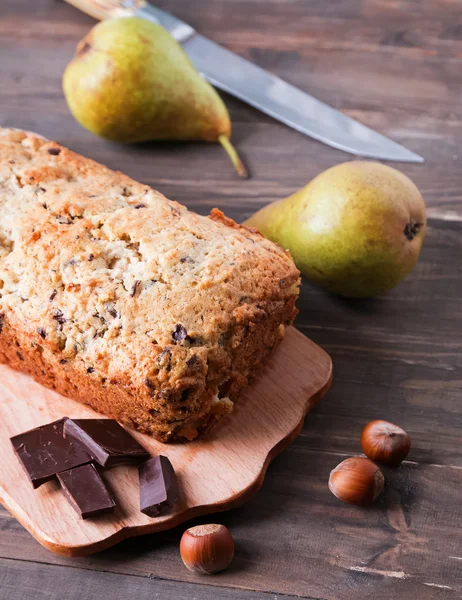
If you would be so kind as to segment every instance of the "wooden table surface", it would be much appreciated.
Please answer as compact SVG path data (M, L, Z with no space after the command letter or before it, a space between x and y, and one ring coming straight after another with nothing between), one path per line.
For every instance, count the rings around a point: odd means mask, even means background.
M347 301L327 295L303 282L296 326L327 350L334 359L334 384L330 393L307 418L301 437L272 464L261 492L245 506L199 522L216 521L226 524L234 534L238 549L232 568L215 577L199 578L184 569L177 550L183 528L129 541L97 556L68 560L44 550L5 510L0 510L0 600L134 599L272 600L290 596L327 600L447 599L462 597L462 141L462 3L452 0L165 0L159 3L217 42L246 57L424 156L426 165L399 165L419 186L428 204L429 230L419 264L409 278L386 297L369 301ZM109 144L86 133L70 116L61 91L61 76L77 42L95 22L60 0L3 0L0 15L0 125L32 129L144 182L202 214L217 205L239 221L267 202L290 194L323 169L348 159L347 155L302 136L226 95L234 126L234 140L252 173L250 181L238 181L219 146L200 144L161 144L129 148ZM387 472L387 490L372 508L362 509L341 504L327 490L328 473L342 458L358 454L361 428L376 417L394 421L409 431L413 440L412 453L400 469Z

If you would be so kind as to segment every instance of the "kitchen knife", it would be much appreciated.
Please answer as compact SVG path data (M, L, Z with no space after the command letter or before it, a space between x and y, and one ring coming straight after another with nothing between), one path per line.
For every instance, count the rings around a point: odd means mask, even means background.
M159 23L180 43L199 72L216 87L225 91L289 126L313 138L333 147L358 156L394 161L413 162L424 162L423 158L399 144L363 125L295 87L197 33L192 27L166 12L143 0L65 0L98 20L120 16L137 16Z

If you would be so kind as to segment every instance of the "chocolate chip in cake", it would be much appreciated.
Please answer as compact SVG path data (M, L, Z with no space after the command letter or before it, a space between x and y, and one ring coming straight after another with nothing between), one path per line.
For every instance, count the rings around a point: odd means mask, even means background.
M87 369L87 373L91 374L92 373L96 370L92 367L88 367Z
M50 302L53 301L57 294L57 291L58 290L54 289L51 294L49 300Z
M16 351L16 354L18 358L22 361L24 361L24 359L20 352L18 351Z
M4 319L4 315L2 314L0 314L0 333L2 333L3 329Z
M52 147L47 150L50 155L52 155L56 156L60 154L61 150L61 149L56 147Z
M141 203L136 205L133 207L136 209L146 208L146 205Z
M72 219L68 218L65 217L61 215L57 215L56 218L59 223L68 225L72 223Z
M108 313L114 318L118 318L118 313L116 309L113 305L112 305L108 307Z
M90 261L90 262L94 260L94 256L92 253L88 255L88 261Z
M53 318L61 325L63 325L65 322L66 324L66 319L60 309L58 309L53 312Z
M46 333L45 329L44 329L40 327L38 329L37 327L37 332L43 340L44 339L46 338Z
M186 364L190 367L194 365L198 362L198 357L197 355L193 355L193 356L189 358L186 362Z
M180 401L183 402L187 400L189 396L190 392L190 388L187 388L181 392L181 394Z
M130 292L130 297L134 297L136 294L141 282L140 280L136 280L133 285Z
M183 325L179 324L178 323L175 327L174 331L172 333L172 339L176 342L181 342L185 340L188 336L187 331Z
M59 363L62 365L67 364L67 360L65 359L60 359Z

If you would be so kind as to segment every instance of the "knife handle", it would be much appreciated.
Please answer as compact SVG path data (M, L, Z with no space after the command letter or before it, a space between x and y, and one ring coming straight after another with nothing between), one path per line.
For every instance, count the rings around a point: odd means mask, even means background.
M127 2L123 0L65 0L70 4L71 4L85 13L99 20L121 16L130 16L136 9L141 8L147 4L146 0L134 0L131 2Z

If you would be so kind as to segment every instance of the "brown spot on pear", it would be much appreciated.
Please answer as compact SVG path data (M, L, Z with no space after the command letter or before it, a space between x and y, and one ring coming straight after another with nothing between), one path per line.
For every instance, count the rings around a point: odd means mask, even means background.
M266 206L244 224L259 229L262 234L290 251L299 269L313 282L325 289L343 296L356 297L371 297L385 293L396 285L410 272L417 262L426 232L426 214L424 201L417 187L407 176L395 169L377 162L355 161L341 164L324 171L303 188L288 198Z
M78 45L74 59L68 65L63 76L63 89L70 110L79 123L94 134L116 142L129 143L159 140L197 140L215 142L220 141L241 175L246 173L230 142L231 124L228 112L218 93L199 74L182 48L170 34L161 26L137 17L111 19L98 23Z

